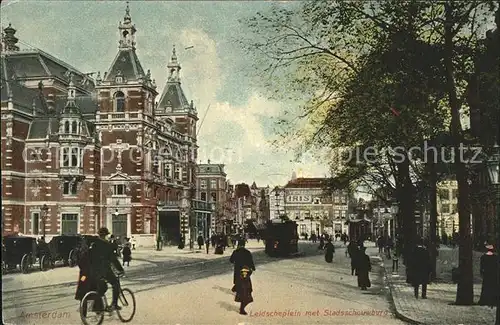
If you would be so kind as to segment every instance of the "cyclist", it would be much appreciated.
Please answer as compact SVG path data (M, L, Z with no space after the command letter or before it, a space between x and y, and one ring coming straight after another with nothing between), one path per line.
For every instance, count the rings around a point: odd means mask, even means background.
M94 279L105 279L112 287L112 303L109 310L117 310L122 309L118 306L119 284L117 277L113 271L111 266L113 266L120 275L124 273L124 270L119 262L115 253L113 245L108 241L106 240L106 236L110 234L109 230L103 226L98 233L100 239L91 244L90 264L91 272Z

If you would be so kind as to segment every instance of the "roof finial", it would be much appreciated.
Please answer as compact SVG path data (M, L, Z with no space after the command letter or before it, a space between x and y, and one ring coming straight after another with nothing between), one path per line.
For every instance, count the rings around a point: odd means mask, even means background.
M130 10L129 5L129 1L126 1L126 8L125 12L124 21L126 23L131 21Z
M73 74L71 71L69 74L68 97L68 100L74 100L75 98L75 87L73 81Z
M176 53L175 44L173 45L172 56L172 61L177 61Z

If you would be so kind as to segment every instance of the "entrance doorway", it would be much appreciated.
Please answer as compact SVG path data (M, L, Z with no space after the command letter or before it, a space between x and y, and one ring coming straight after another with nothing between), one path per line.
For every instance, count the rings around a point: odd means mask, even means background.
M121 214L117 215L113 215L112 220L112 233L116 239L118 236L122 241L126 236L127 238L127 214Z
M159 211L159 224L160 236L162 239L164 245L171 245L175 246L179 245L180 239L180 211Z

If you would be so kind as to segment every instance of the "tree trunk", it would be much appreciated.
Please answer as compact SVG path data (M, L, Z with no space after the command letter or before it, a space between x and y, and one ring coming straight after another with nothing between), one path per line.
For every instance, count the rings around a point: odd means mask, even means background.
M416 228L415 225L415 213L414 188L410 176L408 156L404 161L398 164L398 173L400 185L400 189L398 192L398 200L400 204L400 212L402 221L403 247L403 262L406 266L408 259L408 257L415 243Z
M428 166L430 174L429 181L430 186L429 191L430 198L429 199L430 203L429 238L429 249L431 260L431 281L435 281L437 277L436 263L437 253L437 220L438 216L437 205L437 173L435 159L434 154L432 154L433 157L429 158Z
M456 305L473 305L473 281L472 250L471 223L469 207L469 187L466 167L462 161L457 157L460 156L455 151L455 159L456 177L458 185L459 238L459 262L460 276L457 288ZM444 49L444 64L446 71L446 83L447 91L451 113L451 120L450 131L454 148L457 151L462 141L460 115L460 104L458 99L454 75L455 72L453 63L454 49L453 39L455 35L453 29L455 24L454 17L454 4L451 2L445 2L445 12L444 35L445 40Z

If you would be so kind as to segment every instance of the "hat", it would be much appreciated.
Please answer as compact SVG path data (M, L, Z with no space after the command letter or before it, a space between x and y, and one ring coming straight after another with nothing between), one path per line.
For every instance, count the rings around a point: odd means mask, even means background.
M491 245L487 245L485 246L487 250L491 250L490 251L494 249L494 246L490 244Z
M104 227L103 227L99 229L98 234L101 236L105 236L111 233L109 231L108 228Z

